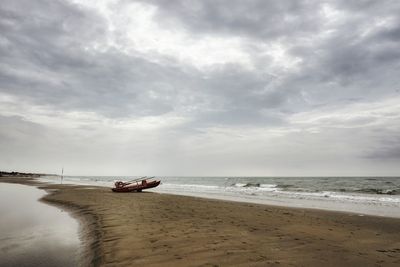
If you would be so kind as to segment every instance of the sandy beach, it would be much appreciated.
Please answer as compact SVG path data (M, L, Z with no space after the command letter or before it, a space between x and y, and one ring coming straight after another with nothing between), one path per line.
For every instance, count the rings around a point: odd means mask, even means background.
M83 255L83 265L102 266L398 266L400 262L400 219L366 216L347 213L268 206L153 193L133 193L119 194L113 193L107 188L87 186L55 185L40 184L30 179L2 177L0 181L32 184L49 191L42 201L61 206L79 219L82 225L81 233L86 249Z

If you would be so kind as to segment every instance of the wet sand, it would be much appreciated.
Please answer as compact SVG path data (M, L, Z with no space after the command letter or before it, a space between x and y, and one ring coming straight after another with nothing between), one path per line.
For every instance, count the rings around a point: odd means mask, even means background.
M377 217L335 212L277 207L153 193L136 193L116 194L105 188L88 186L44 185L43 188L52 191L43 200L64 207L84 222L83 234L86 239L86 259L94 265L111 266L400 266L400 219Z

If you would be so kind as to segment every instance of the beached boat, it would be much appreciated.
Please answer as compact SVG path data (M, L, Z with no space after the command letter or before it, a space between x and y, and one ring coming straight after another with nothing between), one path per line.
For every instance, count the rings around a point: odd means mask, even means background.
M149 180L155 178L153 177L149 178L143 177L138 179L137 179L127 182L119 181L115 182L115 187L111 189L114 192L140 192L145 189L153 188L159 185L161 181L157 180Z

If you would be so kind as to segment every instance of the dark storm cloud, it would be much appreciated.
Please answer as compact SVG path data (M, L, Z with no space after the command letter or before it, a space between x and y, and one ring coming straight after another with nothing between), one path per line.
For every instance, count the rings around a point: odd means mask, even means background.
M220 120L222 124L249 119L261 117L257 108L270 108L278 106L284 100L281 93L262 94L262 90L272 78L246 71L240 67L223 66L214 72L208 73L209 78L205 80L202 73L189 66L176 67L155 63L134 55L129 55L110 49L98 53L86 50L86 45L94 40L104 43L106 23L93 12L59 1L26 2L29 12L24 12L14 1L3 3L1 11L2 17L0 24L2 30L3 42L1 43L2 65L0 72L2 91L25 98L39 105L53 105L65 110L81 110L98 112L106 116L157 115L172 111L176 105L193 106L203 102L209 102L200 113L205 112L200 117L210 117L211 121ZM176 99L177 95L182 99L181 103ZM220 111L215 111L216 105Z
M267 113L266 118L282 113L299 111L332 101L341 101L345 99L381 97L392 92L400 65L398 43L400 3L390 1L379 4L374 1L326 1L148 1L158 7L157 20L181 24L198 36L205 34L232 36L241 36L259 42L273 41L279 39L286 40L289 53L302 59L300 69L282 76L279 85L273 85L274 77L257 70L250 72L238 65L229 65L211 68L205 73L190 66L156 63L139 55L128 55L113 49L94 52L87 49L87 44L107 42L107 23L102 17L93 12L78 6L60 1L29 1L23 2L7 1L2 4L0 25L2 33L1 49L2 61L0 72L2 91L27 98L36 103L46 105L56 105L67 110L78 109L99 112L107 116L146 115L157 115L169 112L178 108L203 103L202 110L192 116L224 124L258 121L263 121L263 114ZM341 23L324 29L325 20L322 10L325 3L344 13ZM360 36L362 31L368 29L371 20L390 18L395 20L390 26L379 28L365 38ZM323 30L334 30L330 37L304 44L303 39L318 36ZM176 101L176 96L181 96L181 102ZM309 95L308 102L303 95Z
M280 82L275 85L272 78L261 71L255 71L250 75L245 71L225 66L222 71L216 69L212 75L213 79L198 82L211 92L206 96L214 101L215 110L207 110L197 117L199 123L206 121L212 124L263 124L267 125L271 122L284 122L285 115L317 108L323 106L346 106L351 103L375 101L395 94L399 80L397 77L400 70L400 48L398 42L400 5L397 1L230 1L145 1L158 6L157 20L171 27L177 23L182 25L189 31L197 35L232 36L241 37L255 43L261 43L279 40L285 45L290 55L302 59L299 68L280 77ZM331 19L324 12L326 6L339 14L331 14ZM269 62L259 62L259 67ZM254 60L258 59L258 54L254 53Z
M400 160L400 137L398 131L394 132L386 131L383 135L383 137L381 133L377 138L378 139L376 143L377 144L374 148L367 151L365 157L376 160L396 160L396 161Z
M157 65L133 56L127 56L115 51L107 51L103 53L93 53L87 50L85 46L96 40L104 43L106 23L92 12L87 11L60 1L41 1L37 2L27 1L25 6L30 12L23 11L14 1L2 4L0 26L2 30L2 65L0 71L0 75L2 91L23 97L41 105L53 105L66 110L83 110L100 112L107 116L120 116L131 113L149 115L162 113L171 110L171 104L164 100L166 90L161 86L157 89L157 84L169 83L173 85L176 75L173 69L162 69ZM147 96L149 90L157 90L157 96L152 98Z
M400 160L400 146L396 146L398 147L381 147L376 149L376 151L371 152L365 156L368 158L376 160Z
M1 23L5 44L2 48L3 54L3 66L0 73L2 91L25 98L39 105L52 105L64 110L81 110L98 112L106 116L119 117L134 115L159 115L173 110L176 105L187 106L195 106L203 102L207 102L194 116L207 125L251 122L268 120L263 118L258 109L263 108L270 109L278 106L284 99L282 93L271 92L267 94L262 93L263 88L269 83L271 77L245 71L239 66L223 66L208 74L210 78L202 79L203 74L188 66L179 67L163 66L132 55L121 54L114 50L109 50L99 53L92 53L85 50L85 45L91 38L100 39L105 26L103 21L93 14L59 2L42 2L37 3L28 16L19 15L20 10L12 6L4 5L1 13L5 14ZM41 8L47 10L46 15L40 13ZM182 99L181 104L177 99L177 95Z
M151 3L159 7L159 20L172 23L177 20L181 21L183 25L191 31L198 33L204 33L248 36L259 39L281 38L294 34L298 35L316 32L319 28L320 13L316 12L320 7L323 1L304 1L286 0L280 1L266 0L258 0L242 1L238 0L228 1L199 0L189 1L184 1L174 0L170 1L156 0L142 2Z
M62 1L27 1L23 2L3 1L0 12L1 16L0 25L2 34L1 51L1 86L3 91L25 97L29 97L35 102L42 104L57 104L72 95L65 86L69 71L74 70L78 72L85 69L91 65L82 53L85 42L102 35L101 27L96 26L100 20L96 17Z
M341 86L348 88L355 94L359 94L361 90L367 91L372 90L382 95L393 90L392 86L396 79L396 73L400 67L399 60L398 43L394 42L391 38L383 37L399 30L400 3L395 1L344 1L340 3L331 2L343 15L339 24L327 30L334 30L329 37L306 48L298 54L295 49L301 49L302 44L294 44L292 52L305 59L305 68L302 75L311 74L318 79L313 81L323 84L327 82L336 82ZM375 25L386 21L389 25L377 26Z
M61 71L63 67L84 67L88 64L78 56L85 43L90 40L97 39L102 40L104 32L104 24L100 18L64 2L60 1L3 1L0 11L1 12L0 27L2 34L2 40L1 44L3 60L8 60L7 63L15 62L17 64L31 64L31 67L49 68Z

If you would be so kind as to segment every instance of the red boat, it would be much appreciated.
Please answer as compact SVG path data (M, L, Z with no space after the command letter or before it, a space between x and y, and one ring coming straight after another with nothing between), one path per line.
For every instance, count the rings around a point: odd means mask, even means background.
M153 188L159 185L161 181L157 180L148 180L153 178L140 178L132 181L126 182L119 181L115 182L115 187L111 190L114 192L140 192L145 189Z

